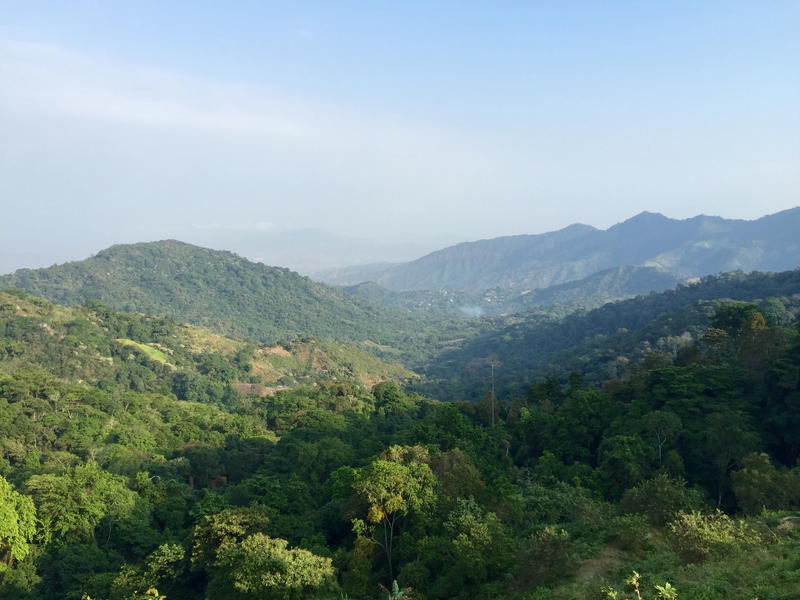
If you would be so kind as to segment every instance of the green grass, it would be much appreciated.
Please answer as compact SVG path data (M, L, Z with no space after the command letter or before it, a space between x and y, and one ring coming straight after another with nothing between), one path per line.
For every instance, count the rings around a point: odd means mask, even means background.
M131 346L136 348L142 352L151 359L162 364L170 364L167 355L161 351L149 345L144 344L125 338L118 338L115 340L125 345Z

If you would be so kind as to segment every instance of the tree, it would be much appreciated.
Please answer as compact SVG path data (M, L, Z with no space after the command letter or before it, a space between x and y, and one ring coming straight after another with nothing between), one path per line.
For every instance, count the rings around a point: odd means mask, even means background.
M260 598L267 594L272 598L302 598L309 591L320 587L331 579L333 570L330 559L319 557L305 550L288 548L288 541L270 537L265 533L269 522L268 511L265 507L257 505L252 507L227 509L215 514L205 516L193 531L192 562L194 567L206 570L210 576L208 598L230 598L233 593L234 597L249 598Z
M643 417L642 422L645 431L653 437L657 448L659 464L663 463L663 447L667 442L675 437L680 430L682 424L680 418L672 412L659 410L651 412Z
M46 534L59 538L78 537L86 539L92 536L97 525L106 516L123 516L133 509L137 494L127 488L123 478L101 470L96 463L90 462L73 468L63 475L44 474L32 476L25 485L37 504L39 517L44 525Z
M319 591L327 585L332 584L334 572L331 559L318 556L306 550L294 548L289 548L286 540L270 537L262 533L257 533L247 537L241 543L228 540L219 549L214 567L220 578L228 581L231 585L232 589L239 597L256 600L266 597L278 599L311 598L320 598Z
M258 533L264 533L269 522L266 507L257 505L252 507L226 509L214 514L205 516L193 530L191 563L196 567L202 568L212 564L216 561L218 551L224 545L238 544L251 535Z
M32 499L17 492L7 480L0 475L0 564L10 568L15 562L24 558L30 553L30 544L35 533L36 516L35 509Z
M409 594L413 591L409 588L401 589L395 579L391 586L391 590L382 585L379 586L381 590L387 594L386 600L413 600Z
M372 392L377 407L398 406L402 405L405 399L405 395L397 384L392 381L385 381L373 385Z
M673 519L675 513L700 509L703 505L703 495L698 489L687 489L685 480L672 478L664 473L659 473L655 477L641 482L634 487L625 491L621 500L620 506L625 513L645 515L652 524L660 526Z
M435 499L436 478L428 465L421 460L427 458L427 450L418 446L409 447L391 446L388 451L368 465L357 474L353 487L358 496L367 503L367 521L375 526L381 525L383 529L383 542L376 541L386 554L390 582L394 579L393 558L393 543L399 519L413 510L418 511L432 504ZM363 534L367 528L363 521L354 520L354 528L358 534Z
M705 435L707 448L711 465L715 471L717 482L717 506L721 506L723 493L729 472L735 465L737 460L745 455L756 446L757 439L743 415L734 411L727 410L722 412L712 413L707 419Z
M795 505L800 499L800 472L777 470L766 453L753 453L744 457L741 462L742 466L740 470L731 473L732 486L737 502L744 512L748 514L756 514L765 509L784 509Z
M720 329L725 331L732 335L736 335L740 333L745 324L752 319L753 315L757 313L764 320L756 305L739 302L735 302L722 305L718 307L714 316L711 321L712 328Z
M473 498L459 499L443 525L450 543L453 560L452 569L459 577L459 584L462 588L465 581L480 583L503 572L507 569L511 556L511 546L507 531L495 513L483 511Z
M646 473L646 466L649 461L652 450L637 436L618 435L604 439L599 448L599 469L605 477L608 493L613 497L619 497L623 491L631 487L643 479Z

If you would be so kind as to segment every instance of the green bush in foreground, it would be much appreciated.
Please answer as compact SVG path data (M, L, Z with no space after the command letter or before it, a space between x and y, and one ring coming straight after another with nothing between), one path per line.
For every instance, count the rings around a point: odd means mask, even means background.
M721 553L740 547L757 546L760 541L758 534L743 521L733 520L719 509L713 513L705 514L695 511L688 513L679 513L676 519L669 524L670 537L675 550L688 561L701 561L713 554Z

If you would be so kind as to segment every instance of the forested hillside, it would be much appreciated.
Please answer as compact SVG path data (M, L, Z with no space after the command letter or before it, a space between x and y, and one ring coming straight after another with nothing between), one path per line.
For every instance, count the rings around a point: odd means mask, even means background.
M412 262L389 266L382 270L369 269L362 272L354 268L321 275L323 281L349 286L369 279L391 290L436 290L441 288L479 293L492 288L513 288L520 291L544 288L585 278L606 269L629 265L658 267L682 279L736 270L784 271L800 266L800 244L796 233L800 228L800 207L751 221L733 220L701 215L685 220L670 219L660 214L644 212L604 231L585 225L573 225L558 231L535 235L516 235L459 244L434 252Z
M257 376L258 351L221 337L160 319L115 313L99 305L67 309L19 294L3 295L0 368L0 598L72 600L214 599L469 599L552 600L612 598L739 600L797 598L800 532L800 438L800 335L787 312L776 322L777 304L727 304L709 315L710 323L673 361L667 354L597 388L575 372L566 383L542 378L512 402L440 403L406 392L389 380L368 388L351 379L323 380L262 395L255 389L236 390L231 383ZM796 273L773 279L741 279L742 289L786 290ZM736 295L736 278L711 282Z
M300 341L269 346L228 338L204 329L176 323L167 318L116 312L95 300L82 307L65 307L19 292L8 291L0 294L0 371L11 372L35 366L45 368L54 375L89 384L108 391L121 387L139 392L172 393L182 400L227 403L240 400L243 393L269 394L280 388L300 383L317 383L351 379L368 386L388 379L404 382L416 376L397 364L383 362L363 350L330 342Z
M555 375L563 379L572 371L580 371L592 382L599 383L624 373L630 365L638 363L655 354L672 357L696 340L709 325L711 317L722 303L729 301L755 302L762 308L771 324L785 325L796 319L800 306L800 269L781 273L732 273L706 277L695 283L606 305L588 312L579 311L561 318L539 311L518 314L498 321L496 328L441 353L424 371L430 380L422 385L421 391L448 399L479 399L490 390L490 364L495 362L495 383L498 395L507 398L514 396L540 376Z
M116 310L133 311L162 316L208 328L221 333L268 343L312 337L342 342L363 342L402 347L405 351L426 344L433 323L413 317L406 312L388 310L325 285L317 283L288 270L252 262L228 252L211 250L171 240L159 242L113 246L86 260L36 270L22 269L10 275L0 276L0 288L17 288L65 305L82 304L91 300L99 300Z

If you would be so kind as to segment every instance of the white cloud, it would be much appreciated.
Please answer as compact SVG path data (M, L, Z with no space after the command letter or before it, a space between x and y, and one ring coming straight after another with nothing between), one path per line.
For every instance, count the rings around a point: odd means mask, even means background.
M468 160L478 165L488 159L485 150L470 148L449 134L418 124L406 122L396 116L382 118L365 110L350 110L330 104L324 104L261 86L247 86L221 81L211 81L162 70L138 66L90 56L59 47L0 39L0 100L9 109L58 115L90 121L119 123L213 135L227 134L254 141L269 140L332 151L365 152L374 159L375 150L392 160L402 157L406 161L423 163L435 157L448 161Z
M126 122L143 125L166 126L211 132L245 133L252 136L272 136L289 139L310 135L308 124L295 117L281 113L281 106L262 92L255 106L232 86L227 89L211 82L189 79L172 73L95 59L57 47L13 41L0 42L0 80L3 84L0 98L15 108L53 113L93 120Z

